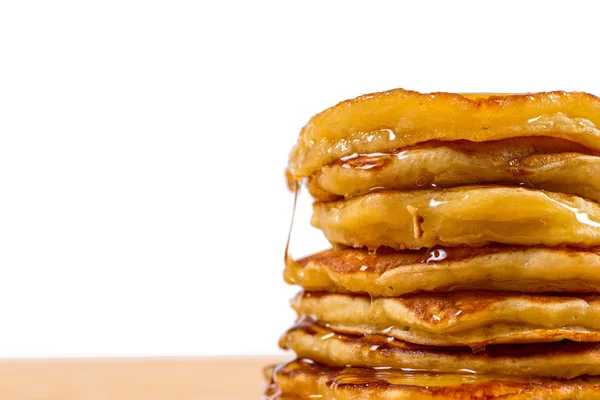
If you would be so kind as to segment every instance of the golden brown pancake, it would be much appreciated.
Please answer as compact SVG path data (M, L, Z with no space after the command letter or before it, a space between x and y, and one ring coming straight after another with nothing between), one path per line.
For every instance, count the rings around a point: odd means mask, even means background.
M276 367L268 371L272 384L267 392L265 400L285 399L360 400L364 399L381 400L416 399L420 400L435 399L469 399L490 400L497 399L508 400L543 399L548 400L571 399L597 399L600 395L600 377L585 377L567 380L489 375L451 373L447 374L394 370L377 370L357 368L334 368L321 365L305 359L299 359Z
M481 248L456 248L440 247L429 250L408 251L396 251L385 248L379 248L376 254L371 254L362 249L329 250L306 257L294 262L287 260L284 277L289 284L298 284L307 290L316 291L365 293L375 297L384 296L398 296L419 291L439 291L475 289L537 293L544 292L600 292L600 248L586 249L507 246L495 245Z
M436 346L467 346L478 350L492 344L515 344L560 341L566 339L575 341L600 342L600 295L595 294L576 297L564 295L535 295L506 292L472 291L460 291L447 293L424 293L400 297L372 299L368 296L311 292L298 294L292 301L292 306L300 318L309 318L338 332L353 334L383 334L411 343Z
M467 347L443 347L418 345L402 341L386 335L353 335L340 333L308 321L300 321L281 337L279 344L282 349L293 350L299 358L308 358L324 364L336 367L346 367L391 368L395 369L406 368L436 372L452 373L461 370L475 371L480 374L499 374L515 376L537 376L563 378L571 378L583 375L600 375L600 343L587 343L566 341L551 343L488 346L485 351L474 353Z
M354 154L323 167L308 178L307 185L311 195L322 202L357 196L376 190L412 190L434 187L444 188L465 185L491 183L517 185L576 195L596 201L600 201L600 158L597 153L592 155L584 146L560 139L546 138L517 138L480 143L461 140L449 142L431 141L392 153Z
M434 189L405 192L376 192L343 201L314 203L311 224L323 231L329 241L355 247L365 246L372 249L384 246L400 249L430 248L436 245L455 246L484 246L491 242L521 245L545 245L549 246L568 245L587 247L600 245L600 205L575 196L515 187L487 186L466 186L441 190Z
M444 93L423 94L399 89L365 95L352 100L347 100L314 116L302 130L297 143L290 155L288 168L296 178L307 177L325 165L355 153L362 154L391 151L435 139L443 141L466 140L481 142L519 137L549 137L566 139L583 145L594 150L600 150L600 99L592 95L578 92L552 92L516 95L501 95L486 97Z

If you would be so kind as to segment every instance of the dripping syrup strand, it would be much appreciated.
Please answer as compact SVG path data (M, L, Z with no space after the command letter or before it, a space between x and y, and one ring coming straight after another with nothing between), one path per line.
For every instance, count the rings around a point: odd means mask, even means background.
M292 212L290 225L285 249L284 260L285 265L292 265L295 263L290 253L290 249L291 237L293 229L296 211L298 199L300 192L302 181L294 178L293 182L289 186L293 189L294 195L293 209Z

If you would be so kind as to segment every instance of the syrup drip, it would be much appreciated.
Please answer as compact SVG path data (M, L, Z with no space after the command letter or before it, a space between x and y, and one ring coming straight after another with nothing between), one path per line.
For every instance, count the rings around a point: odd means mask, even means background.
M596 228L600 228L600 223L589 218L588 214L576 208L567 205L563 203L553 199L547 196L548 199L557 204L572 212L574 215L577 221L583 224Z
M294 195L294 199L290 225L285 249L284 260L284 264L293 268L299 271L302 271L302 267L298 265L293 258L290 251L291 240L294 223L298 201L300 194L302 183L303 183L301 179L292 178L288 174L288 187L293 191ZM300 272L297 278L298 278L296 284L300 283L302 279L302 275Z
M278 400L283 393L276 383L276 378L284 369L288 364L284 362L274 366L271 376L266 378L269 379L270 377L270 381L268 383L261 400Z
M275 400L279 399L282 394L282 393L278 386L274 383L269 383L264 391L264 395L262 396L261 400Z
M290 249L291 237L293 228L297 205L301 185L301 181L295 180L294 184L289 186L293 190L294 196L293 209L292 211L291 220L286 243L284 258L284 262L287 264L289 259L293 261L290 253Z

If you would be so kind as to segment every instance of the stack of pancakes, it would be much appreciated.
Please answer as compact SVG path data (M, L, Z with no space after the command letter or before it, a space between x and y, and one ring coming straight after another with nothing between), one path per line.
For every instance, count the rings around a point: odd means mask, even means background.
M285 280L304 288L291 303L300 319L279 341L282 348L295 351L298 360L267 370L271 384L266 395L279 399L379 399L430 398L527 399L600 398L600 348L600 218L600 99L585 93L552 92L521 95L462 95L445 93L423 94L398 89L348 100L313 117L303 129L287 166L296 188L303 179L314 199L312 225L322 230L334 249L297 260L286 258Z

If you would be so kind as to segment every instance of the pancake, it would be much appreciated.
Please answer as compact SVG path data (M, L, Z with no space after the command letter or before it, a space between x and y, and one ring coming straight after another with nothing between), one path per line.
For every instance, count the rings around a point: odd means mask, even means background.
M490 344L515 344L560 341L566 339L575 341L600 342L600 295L586 295L578 297L550 295L535 295L506 292L462 291L446 293L425 293L401 297L372 299L368 296L303 292L293 298L292 305L300 318L310 318L338 332L353 334L383 334L411 343L436 346L466 346L479 350Z
M447 93L422 94L417 92L396 89L385 92L370 94L342 102L313 117L303 129L289 159L288 168L296 178L308 177L323 166L354 153L361 154L391 151L435 139L443 141L466 140L481 142L519 137L549 137L566 139L583 145L594 150L600 150L600 99L590 94L575 92L552 92L516 95L470 96Z
M597 153L592 154L583 146L560 139L544 138L517 138L480 143L461 140L449 142L431 141L392 153L354 154L323 167L308 178L307 185L312 196L322 202L357 196L376 190L412 190L431 187L444 188L465 185L491 183L515 185L523 184L528 187L572 194L600 202L600 158Z
M299 359L267 370L272 383L264 399L269 400L299 399L346 400L368 399L381 400L415 399L419 400L436 399L472 399L489 400L498 399L507 400L544 399L549 400L572 399L597 399L600 395L600 377L585 377L568 380L501 376L503 375L446 374L392 370L378 370L355 368L332 368L306 360Z
M522 245L569 245L587 247L600 245L600 205L575 196L515 187L487 186L467 186L457 188L438 190L433 189L403 192L377 192L343 201L314 203L311 223L322 231L330 242L356 247L366 246L371 249L387 246L397 249L407 249L430 248L436 245L455 246L484 246L491 242Z
M480 248L435 248L430 250L408 251L395 251L381 247L374 255L362 249L329 250L306 257L294 262L287 260L284 275L286 282L300 285L307 290L313 291L365 293L375 297L384 296L398 296L419 291L443 291L469 289L481 289L499 291L511 291L535 293L548 292L600 292L600 248L586 249L507 246L494 245Z
M485 351L474 353L467 347L439 347L418 345L398 340L386 335L353 335L340 333L308 321L300 321L280 338L279 344L282 349L293 350L299 358L308 358L324 364L336 367L344 367L349 366L375 368L406 368L448 373L464 370L475 371L480 374L499 374L515 376L537 376L563 378L571 378L583 375L600 375L600 343L565 342L512 345L498 345L488 346Z

